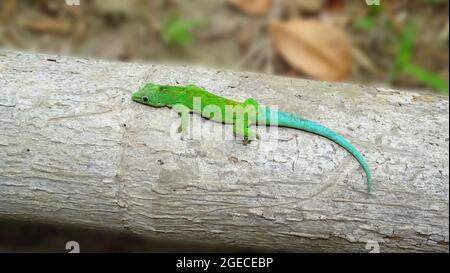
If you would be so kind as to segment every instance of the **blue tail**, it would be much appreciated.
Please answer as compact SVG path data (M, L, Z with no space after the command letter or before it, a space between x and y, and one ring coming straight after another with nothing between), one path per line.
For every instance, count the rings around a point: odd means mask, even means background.
M270 110L268 110L266 116L269 124L277 125L281 127L286 127L298 129L313 133L327 138L335 142L344 148L356 158L363 168L367 175L368 191L370 193L372 185L372 175L368 165L364 158L358 150L348 141L344 137L340 135L328 128L316 122L305 119L290 113L282 112L277 112L278 124L274 124L273 122L270 122Z

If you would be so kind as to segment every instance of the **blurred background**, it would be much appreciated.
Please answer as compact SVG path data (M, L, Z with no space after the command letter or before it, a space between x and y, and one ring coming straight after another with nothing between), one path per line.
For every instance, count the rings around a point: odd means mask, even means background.
M333 0L90 0L0 0L0 47L4 48L133 62L171 62L264 73L326 81L341 81L434 93L449 96L449 0L363 0L357 1ZM65 243L70 240L80 241L82 251L165 251L242 251L224 246L213 246L147 241L125 235L42 224L0 221L0 251L38 251L65 252Z

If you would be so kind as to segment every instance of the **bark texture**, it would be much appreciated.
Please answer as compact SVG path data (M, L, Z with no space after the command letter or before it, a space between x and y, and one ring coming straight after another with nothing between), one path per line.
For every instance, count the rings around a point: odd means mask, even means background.
M334 84L248 73L238 73L207 68L111 62L0 50L0 217L34 221L45 221L126 231L148 237L209 242L283 251L340 251L367 252L378 244L381 252L413 251L449 252L449 98L428 94L346 84ZM131 102L130 95L147 82L166 84L196 84L221 95L241 100L251 97L262 103L318 121L345 136L365 155L374 175L373 192L368 196L365 175L354 158L333 142L315 135L292 129L260 130L264 139L245 146L239 141L194 136L181 138L172 132L179 117L167 108L153 108ZM204 119L201 123L206 131L217 126Z

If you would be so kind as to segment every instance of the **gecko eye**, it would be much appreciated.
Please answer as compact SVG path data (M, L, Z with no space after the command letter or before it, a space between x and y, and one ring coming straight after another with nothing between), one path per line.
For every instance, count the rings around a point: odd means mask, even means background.
M143 96L142 99L144 102L148 102L148 100L149 100L147 96Z

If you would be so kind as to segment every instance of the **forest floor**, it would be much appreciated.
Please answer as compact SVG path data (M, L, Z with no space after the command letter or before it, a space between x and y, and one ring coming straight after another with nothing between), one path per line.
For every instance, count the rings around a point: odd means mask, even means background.
M222 0L218 1L202 0L183 1L179 0L157 0L153 1L137 0L81 0L79 6L69 6L63 1L27 1L5 0L0 2L0 47L19 48L38 51L127 61L170 62L192 63L209 66L323 80L335 80L368 84L385 84L405 89L434 90L448 95L449 39L449 4L448 0L394 1L381 1L379 6L370 6L365 3L373 1L317 0ZM300 24L310 20L310 25Z

